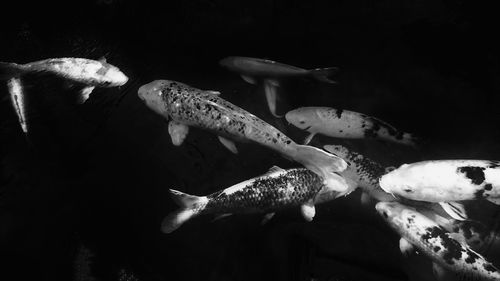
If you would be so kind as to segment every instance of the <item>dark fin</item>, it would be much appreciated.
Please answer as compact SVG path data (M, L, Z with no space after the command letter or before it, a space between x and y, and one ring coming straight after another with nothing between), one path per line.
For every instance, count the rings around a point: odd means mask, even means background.
M268 107L272 115L277 118L281 118L285 115L279 115L276 113L277 103L278 97L277 88L279 85L278 81L266 79L265 81L264 79L264 89L266 98L268 105Z
M189 132L189 127L186 125L179 123L175 121L170 121L168 124L168 130L169 134L171 137L172 143L176 146L180 146L183 142L187 136Z
M464 207L463 204L455 202L439 202L440 206L442 207L444 211L454 219L462 221L467 220L468 216L467 215Z
M205 197L201 197L187 194L176 190L170 189L171 197L181 208L165 217L162 222L161 228L162 232L166 233L170 233L174 231L178 228L184 223L199 213L202 209L202 205L207 202L208 199Z
M234 142L226 138L219 136L218 137L219 141L229 150L233 153L236 154L238 153L238 151Z
M22 74L27 71L22 67L24 66L15 63L1 62L0 63L0 79L4 79L4 80L8 79L22 75Z
M310 75L319 81L333 84L337 83L337 82L328 78L328 77L333 75L337 73L339 69L336 67L331 67L327 68L320 68L309 70Z

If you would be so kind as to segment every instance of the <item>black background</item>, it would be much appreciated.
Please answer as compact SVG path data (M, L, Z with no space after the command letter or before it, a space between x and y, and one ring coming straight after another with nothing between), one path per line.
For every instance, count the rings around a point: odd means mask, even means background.
M1 280L69 280L74 277L75 257L81 243L94 252L91 275L100 280L116 280L123 267L141 280L352 280L432 280L430 261L420 256L403 259L398 251L398 238L377 216L372 207L359 204L359 192L319 207L314 222L306 224L296 210L284 211L265 226L260 225L261 216L235 216L213 222L210 217L196 218L169 236L159 231L161 219L176 207L169 197L168 187L198 195L207 194L262 173L274 164L284 168L296 166L273 152L253 144L239 144L239 155L232 155L209 133L194 128L181 148L172 146L165 121L145 107L136 95L138 86L156 79L177 80L202 89L220 90L224 98L242 107L281 129L299 142L306 135L269 115L261 89L220 67L217 61L229 55L262 57L306 68L336 66L340 69L335 86L307 80L291 81L283 86L281 112L300 106L327 106L352 110L375 116L422 138L425 144L418 150L370 140L337 140L319 137L312 144L340 143L363 153L387 166L415 160L451 158L500 159L499 122L500 55L497 40L499 18L493 6L473 1L233 1L227 0L149 1L89 1L15 2L3 8L0 29L0 60L22 63L53 57L71 56L98 59L104 56L130 77L130 83L119 89L96 89L87 103L79 106L71 102L72 88L54 77L27 75L23 80L28 96L30 133L27 139L22 133L3 86L1 99L0 275ZM493 204L483 203L484 208L494 210Z

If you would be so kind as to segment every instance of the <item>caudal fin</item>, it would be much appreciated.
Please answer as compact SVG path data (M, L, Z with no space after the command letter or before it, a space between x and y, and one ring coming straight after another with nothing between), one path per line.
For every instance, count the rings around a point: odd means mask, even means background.
M161 228L162 232L166 233L170 233L174 231L187 221L197 214L202 211L208 200L206 197L200 197L192 195L187 194L176 190L170 189L171 196L174 201L182 208L168 215L163 219Z
M344 171L348 165L343 159L337 156L315 147L306 145L297 145L297 152L294 158L294 160L300 163L310 170L323 177L328 187L343 194L347 191L350 187L343 178L339 176L336 172Z
M23 66L15 63L1 62L0 63L0 79L4 80L7 79L18 76L23 72L24 72Z
M330 67L328 68L319 68L310 70L310 75L319 81L333 84L338 83L335 81L330 79L329 77L337 73L339 68L335 67Z

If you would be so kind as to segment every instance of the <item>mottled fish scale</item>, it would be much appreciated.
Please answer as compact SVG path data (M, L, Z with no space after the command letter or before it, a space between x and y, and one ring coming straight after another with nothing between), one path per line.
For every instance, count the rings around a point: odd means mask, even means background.
M391 226L407 240L439 264L451 271L464 275L483 280L499 280L500 274L496 268L482 256L471 249L466 244L462 244L453 238L443 229L431 220L427 218L423 215L398 203L393 202L389 204L398 204L402 210L397 215L393 215Z
M306 169L292 169L277 177L265 177L258 179L241 189L228 194L223 190L207 196L209 200L202 212L203 213L221 213L256 212L267 212L289 206L295 206L300 205L313 198L323 188L322 179L314 173Z
M279 143L284 150L289 145L293 143L291 139L257 117L226 101L211 93L193 88L181 83L172 82L163 86L162 97L167 104L170 104L170 117L175 120L180 121L192 126L205 127L217 131L222 135L236 137L242 140L249 138L262 144Z

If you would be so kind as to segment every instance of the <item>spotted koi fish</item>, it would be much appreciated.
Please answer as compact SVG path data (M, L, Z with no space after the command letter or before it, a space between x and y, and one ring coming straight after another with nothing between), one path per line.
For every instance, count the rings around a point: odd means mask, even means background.
M346 183L343 187L337 184L339 180L344 180L334 172L344 171L348 164L342 159L323 150L310 146L298 144L274 127L254 115L235 105L219 97L220 92L201 90L179 82L164 80L157 80L140 87L137 94L149 108L169 121L168 130L174 145L178 146L182 144L189 131L189 126L201 128L217 134L221 143L233 153L237 153L236 145L229 139L245 142L251 141L277 151L286 158L297 161L323 178L328 185L347 195L353 188Z
M283 117L276 113L276 105L278 97L277 89L280 85L280 79L295 77L311 77L319 81L330 83L336 83L328 77L334 74L338 71L338 68L334 67L311 69L305 69L269 60L257 58L232 56L233 57L227 57L219 61L220 65L234 72L239 73L244 80L251 84L255 84L262 83L264 87L264 91L266 95L266 99L271 113L276 117Z
M85 102L88 98L94 87L115 87L124 85L128 81L128 77L124 74L116 67L110 64L106 63L104 59L99 61L82 58L53 58L24 64L0 62L0 71L8 78L20 76L23 74L37 72L50 73L68 80L74 82L81 84L86 86L81 90L80 101L81 103Z
M309 136L304 140L307 145L313 138L317 134L325 135L330 137L341 138L356 139L365 138L380 139L396 143L413 146L417 145L417 139L410 134L399 131L388 123L361 113L345 110L326 107L303 107L288 112L285 117L288 122L298 128L310 132Z
M381 177L379 182L382 189L387 192L405 198L413 200L432 202L448 202L478 199L485 199L495 204L500 204L500 162L496 161L482 160L435 160L433 161L425 161L409 164L405 164Z
M162 232L171 233L188 220L198 215L207 214L257 213L266 213L272 215L275 211L296 206L301 206L301 213L307 221L311 221L315 215L315 204L321 203L337 197L338 193L334 190L324 185L322 178L307 169L299 168L285 170L275 166L264 175L244 181L225 189L206 196L197 196L186 194L176 190L170 189L172 197L177 204L181 206L181 209L168 215L162 222ZM344 184L339 180L338 185Z
M379 202L376 206L377 211L388 223L392 228L402 236L400 243L400 248L403 253L407 253L411 251L415 248L431 259L434 263L434 271L441 271L446 270L452 272L456 275L456 279L471 278L466 280L500 280L500 273L495 266L478 253L473 250L466 244L459 241L433 221L411 208L396 202Z

